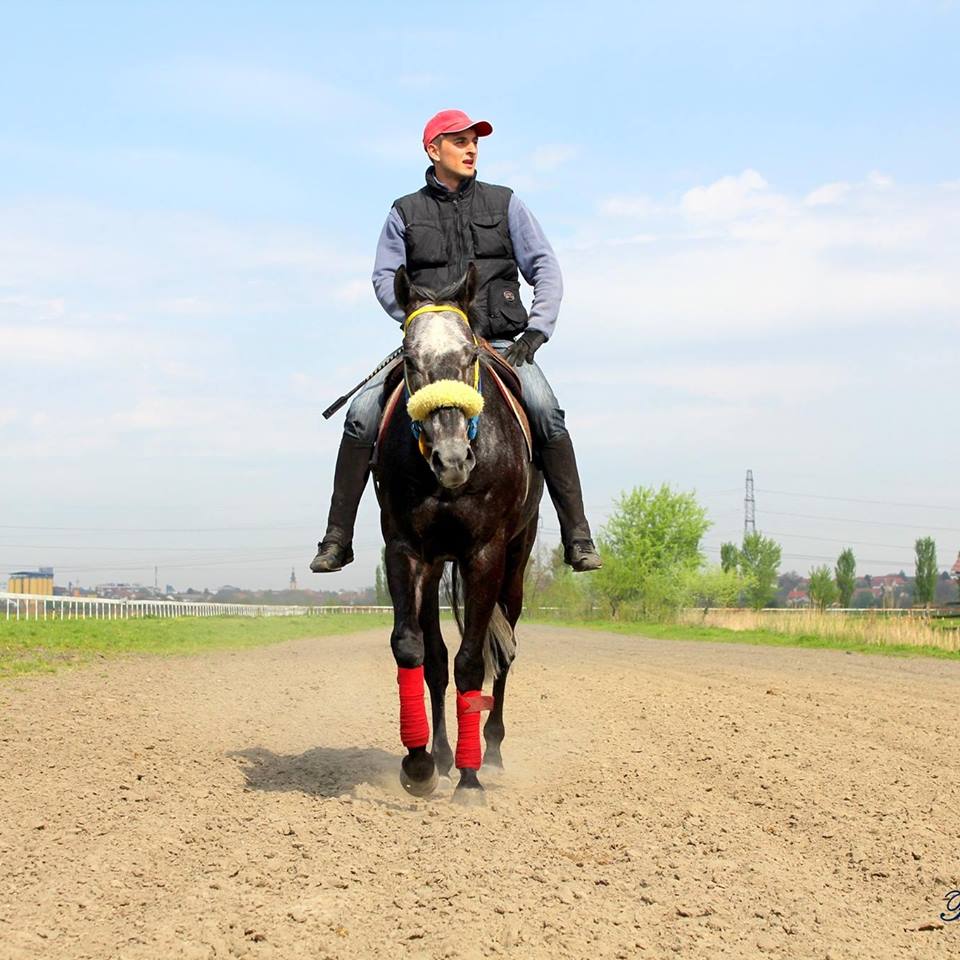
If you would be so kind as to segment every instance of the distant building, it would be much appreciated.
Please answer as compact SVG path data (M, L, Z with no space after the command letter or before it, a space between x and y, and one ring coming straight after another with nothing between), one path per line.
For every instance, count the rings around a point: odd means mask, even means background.
M147 599L157 594L153 587L145 587L139 584L110 582L96 585L93 592L95 596L106 599Z
M804 590L798 587L791 590L787 595L786 604L789 607L809 607L811 602L808 593Z
M52 567L42 567L36 571L22 571L11 573L8 578L7 591L11 593L17 593L52 596L54 592L54 573Z

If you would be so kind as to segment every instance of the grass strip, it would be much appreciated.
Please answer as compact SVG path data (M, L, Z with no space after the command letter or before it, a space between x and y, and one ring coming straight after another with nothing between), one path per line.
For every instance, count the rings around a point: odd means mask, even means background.
M804 648L831 649L862 653L907 657L920 656L960 661L960 652L927 645L875 643L826 637L814 634L789 634L761 629L735 630L708 626L632 621L553 619L541 618L529 619L525 617L523 622L581 628L654 639L681 640Z
M390 626L392 619L388 614L330 614L309 616L161 618L118 620L94 620L0 621L0 678L35 672L51 672L62 666L81 664L96 659L129 655L190 655L218 649L252 647L311 637L327 636Z

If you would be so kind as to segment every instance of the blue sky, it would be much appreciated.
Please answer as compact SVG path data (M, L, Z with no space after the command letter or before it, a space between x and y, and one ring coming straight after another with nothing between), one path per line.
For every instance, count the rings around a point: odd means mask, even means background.
M374 300L368 279L376 238L391 201L422 183L422 124L436 109L457 106L494 122L495 134L481 144L480 177L513 186L538 217L561 257L567 292L556 336L538 356L564 406L580 457L589 512L599 527L620 490L663 482L698 491L714 520L708 552L741 533L743 472L756 474L758 524L784 544L784 567L803 571L852 543L865 572L911 567L913 539L931 533L947 567L960 549L956 374L960 325L960 131L956 65L960 4L591 4L488 4L459 14L447 5L358 3L346 10L311 4L35 4L6 10L0 81L0 340L4 358L0 408L0 571L51 563L62 581L140 580L199 586L284 586L294 564L301 583L334 588L371 583L380 541L372 492L362 506L355 565L322 580L305 571L325 517L340 424L322 422L319 411L396 345L398 333ZM543 539L555 538L556 518L546 504Z

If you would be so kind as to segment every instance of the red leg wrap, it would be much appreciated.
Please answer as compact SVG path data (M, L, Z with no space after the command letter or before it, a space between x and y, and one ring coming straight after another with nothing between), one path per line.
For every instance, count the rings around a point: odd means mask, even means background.
M429 727L424 702L424 667L420 666L415 668L398 668L398 679L400 703L400 727L401 741L405 747L410 748L426 746L429 739Z
M482 710L492 707L492 698L483 696L482 691L457 692L458 737L455 764L458 769L468 769L479 770L481 765L480 724Z

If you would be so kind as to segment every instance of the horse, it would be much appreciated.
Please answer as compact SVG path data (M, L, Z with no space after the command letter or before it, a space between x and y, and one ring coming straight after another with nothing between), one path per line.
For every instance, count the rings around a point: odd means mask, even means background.
M429 796L455 761L460 777L453 797L461 801L482 800L480 729L481 711L490 710L483 729L486 750L481 763L502 768L503 710L507 674L516 652L515 629L522 607L524 570L536 538L543 477L531 461L522 428L486 365L494 361L474 334L468 318L477 287L477 272L472 263L461 280L438 292L412 284L403 266L397 271L393 290L406 317L402 356L407 402L382 428L375 465L388 586L394 609L391 648L397 665L401 741L408 753L401 761L400 782L414 796ZM454 659L457 718L457 753L452 752L446 731L445 694L449 679L448 653L440 628L440 587L446 562L453 563L452 590L461 643ZM424 679L430 693L433 727L432 749L426 749L430 734L424 702ZM482 691L492 683L492 697Z

